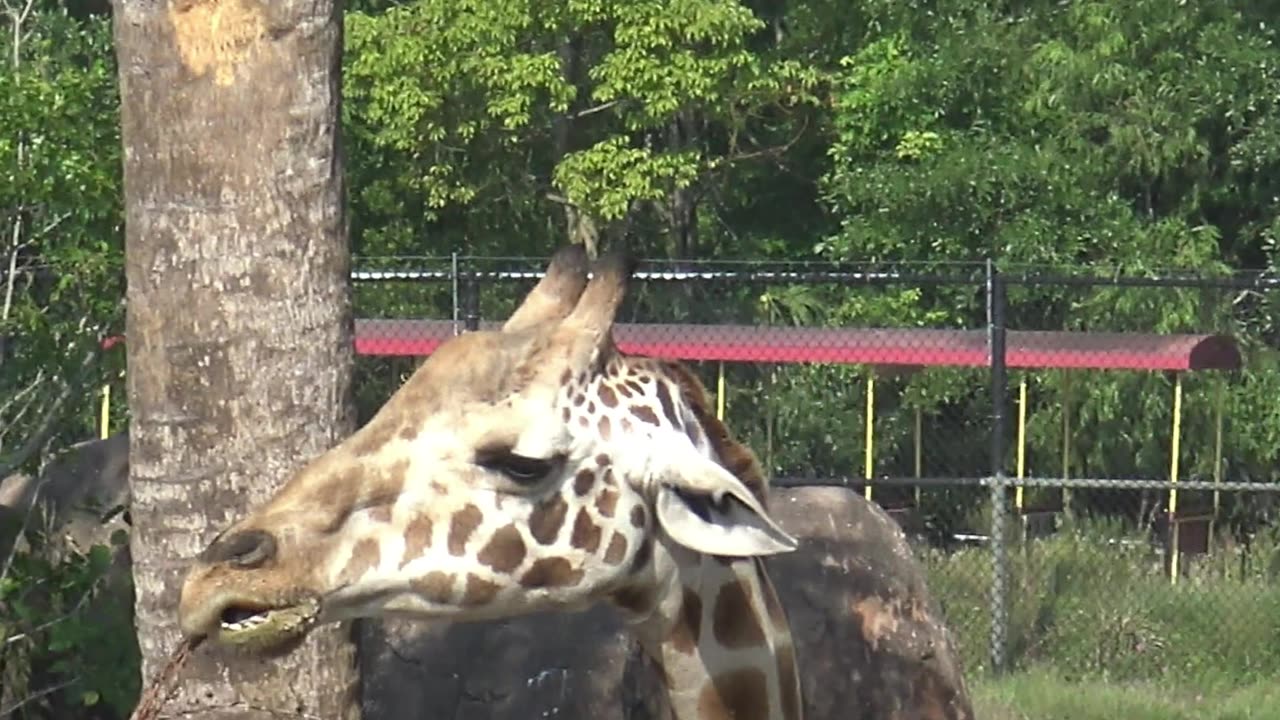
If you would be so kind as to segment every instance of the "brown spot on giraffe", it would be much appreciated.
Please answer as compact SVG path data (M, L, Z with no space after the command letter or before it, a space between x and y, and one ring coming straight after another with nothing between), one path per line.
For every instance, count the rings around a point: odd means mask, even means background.
M586 415L578 416L578 425L582 428L586 428L589 426L590 422Z
M417 437L419 433L419 426L412 424L406 424L399 430L399 437L405 440L411 441Z
M575 584L582 579L583 571L572 566L567 559L559 557L550 557L537 560L521 577L519 581L523 587L561 587Z
M380 550L376 541L370 538L364 538L356 543L349 559L341 574L343 581L348 583L356 581L363 577L369 570L377 566L381 558Z
M410 562L423 554L424 550L430 547L433 524L431 518L425 515L419 515L410 522L405 531L405 544L404 555L400 565L401 569Z
M575 518L570 543L574 547L593 554L599 546L602 535L601 527L594 523L585 507L579 509Z
M448 604L452 602L454 593L453 587L455 579L454 575L439 571L430 571L423 576L410 581L411 588L429 602L437 604Z
M723 585L717 594L713 614L713 630L716 640L726 648L735 649L757 646L764 642L765 636L760 620L750 602L747 588L743 582L735 579Z
M595 472L589 469L581 469L575 475L573 487L576 495L583 497L587 495L594 483L596 478Z
M602 384L598 390L598 396L603 406L610 408L616 407L618 403L618 398L613 388L606 384Z
M575 406L581 406L585 403L586 399L585 395L580 392L573 398L572 404Z
M573 376L571 368L565 368L559 378L559 385L563 387L568 385L572 382Z
M350 511L356 504L361 473L359 467L351 466L329 476L326 481L318 486L315 496L312 502L319 507L346 508L345 512L334 513L331 519L323 527L323 532L333 532L349 519Z
M383 504L369 508L366 515L371 522L384 523L390 523L392 515L392 509L390 505Z
M683 430L683 425L676 411L671 392L666 382L659 382L657 385L657 394L662 412L665 417L672 427Z
M647 511L643 505L638 504L633 506L630 515L630 520L633 527L640 528L644 528L647 523Z
M609 416L605 415L600 417L598 424L598 434L601 440L608 441L612 438L612 428Z
M703 688L698 700L698 715L701 720L768 720L769 708L765 673L758 668L748 667L730 671L715 677Z
M597 465L603 468L609 466L611 463L611 459L609 455L605 453L600 453L596 455L595 460Z
M623 386L628 388L637 396L644 396L644 387L633 379L629 379L624 382Z
M473 504L468 504L453 515L450 524L448 539L448 547L450 554L460 558L465 554L467 542L477 527L481 524L483 517L481 510Z
M627 540L621 533L615 531L612 536L608 546L604 555L604 560L612 565L617 565L624 559L627 547Z
M563 524L568 507L563 497L558 493L550 500L540 505L531 513L528 524L532 536L539 544L548 545L554 542L558 536Z
M598 496L596 500L596 507L601 516L608 518L612 518L614 516L619 495L617 491L606 487Z
M562 410L562 420L566 423L570 421L572 416L570 408L566 406Z
M460 603L464 606L471 607L487 604L493 600L500 588L498 584L474 574L468 574L466 581L464 593Z
M478 554L477 559L497 572L507 573L512 571L522 563L526 555L526 546L519 531L513 524L508 524L494 533L490 540Z
M651 408L645 405L637 405L630 408L632 415L643 422L656 426L660 425L657 415Z
M625 382L618 384L615 386L619 394L625 399L633 398L634 392Z
M623 433L628 434L632 432L634 426L630 419L626 417L620 418L620 425Z
M683 596L678 616L673 624L669 634L668 641L676 651L687 655L693 653L700 639L702 615L702 605L700 596L692 590L686 587L683 591Z

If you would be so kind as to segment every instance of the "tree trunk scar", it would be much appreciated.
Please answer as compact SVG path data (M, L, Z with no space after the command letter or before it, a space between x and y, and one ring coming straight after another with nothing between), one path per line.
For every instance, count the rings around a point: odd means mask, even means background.
M262 5L256 0L174 0L169 6L169 17L180 58L185 68L199 78L211 72L216 85L225 87L234 84L236 68L256 51L267 33Z

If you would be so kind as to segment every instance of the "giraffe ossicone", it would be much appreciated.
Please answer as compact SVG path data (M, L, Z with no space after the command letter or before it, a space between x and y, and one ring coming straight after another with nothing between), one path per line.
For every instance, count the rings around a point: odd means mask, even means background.
M769 516L766 483L753 454L710 412L705 391L694 374L678 363L620 354L612 341L612 327L635 264L624 253L610 253L591 264L580 244L555 252L544 276L500 330L465 333L441 344L365 426L337 446L304 464L270 499L218 534L194 562L183 584L178 611L182 632L263 653L289 651L316 625L365 617L397 616L462 621L511 617L544 610L579 610L604 601L618 607L663 670L676 718L800 718L799 682L788 624L761 558L794 550L798 543Z

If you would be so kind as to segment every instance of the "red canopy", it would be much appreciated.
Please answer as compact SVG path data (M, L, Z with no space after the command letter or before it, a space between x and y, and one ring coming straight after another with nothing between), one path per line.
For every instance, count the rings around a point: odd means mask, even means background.
M940 366L981 367L989 365L986 330L813 328L730 325L618 324L614 330L615 341L624 353L671 359L750 362L863 364L886 366ZM1243 364L1239 348L1231 338L1221 335L1009 330L1006 334L1006 362L1010 368L1049 368L1171 370L1239 369ZM454 323L445 320L356 319L356 353L374 356L427 356L454 334ZM120 335L104 339L104 349L124 340ZM485 322L482 328L497 328L497 323Z
M620 349L625 353L674 359L788 363L825 363L921 366L985 366L989 364L986 330L813 328L730 325L617 324L613 334ZM1223 335L1021 331L1006 332L1006 364L1013 368L1056 368L1170 370L1238 369L1243 363L1238 347L1231 339ZM356 321L356 349L359 354L425 356L454 334L454 323L440 320L362 319ZM483 328L497 328L497 323L481 323Z

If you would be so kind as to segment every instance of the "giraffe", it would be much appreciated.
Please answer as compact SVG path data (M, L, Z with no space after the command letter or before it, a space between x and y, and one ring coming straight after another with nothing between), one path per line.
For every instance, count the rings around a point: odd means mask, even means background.
M555 252L542 278L500 329L463 333L441 344L358 432L300 467L270 499L216 535L193 562L181 588L178 612L182 633L264 655L289 652L317 625L380 616L479 622L541 611L579 611L601 602L614 606L659 668L676 720L800 720L802 697L788 620L765 568L764 557L796 550L797 542L768 515L766 481L754 454L710 411L706 391L692 371L677 362L621 354L612 340L612 325L636 263L623 252L610 252L591 262L581 245L568 245Z

